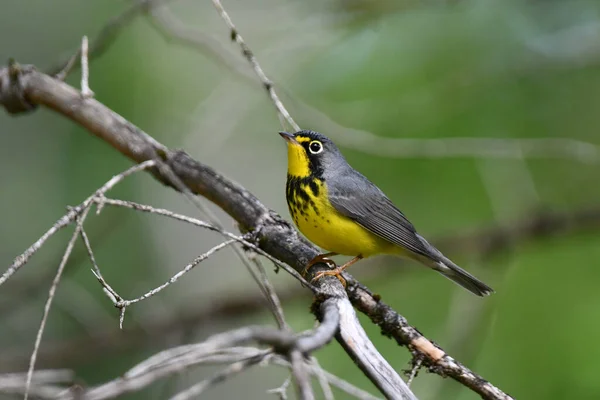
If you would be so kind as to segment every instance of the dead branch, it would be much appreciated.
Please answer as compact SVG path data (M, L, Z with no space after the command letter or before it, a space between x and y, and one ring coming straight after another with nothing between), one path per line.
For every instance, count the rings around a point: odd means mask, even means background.
M179 399L186 399L198 394L212 384L218 383L231 374L241 372L248 367L256 364L274 353L279 354L290 359L291 366L302 370L306 367L303 356L325 345L332 339L337 329L339 321L338 310L330 306L322 306L323 322L313 330L296 335L290 332L263 326L250 326L217 334L198 344L182 346L160 352L132 368L121 377L78 394L79 398L89 400L100 400L112 398L141 389L158 380L189 368L200 363L224 350L235 348L249 342L254 342L271 347L251 357L242 359L231 365L220 373L202 382L175 396ZM301 398L315 398L309 395L312 391L306 376L302 376L300 385L302 394ZM66 393L64 399L71 399L71 393Z
M348 283L348 295L355 306L381 328L384 335L394 338L398 344L408 347L416 359L420 359L424 365L432 372L452 378L481 395L484 399L513 399L511 397L448 355L445 351L425 337L415 328L409 325L406 319L400 315L388 305L377 299L370 290L358 282L354 280Z
M243 347L239 346L215 349L208 346L217 338L237 331L232 331L212 337L201 343L180 346L162 351L148 358L127 371L122 377L91 388L63 386L73 383L74 372L67 370L35 371L31 393L42 399L64 400L99 398L111 398L132 391L131 387L137 385L146 385L155 381L147 376L168 376L177 373L178 368L186 369L198 365L215 365L228 364L229 367L189 388L191 392L202 391L233 373L242 372L241 369L255 365L254 361L258 360L258 365L265 367L270 365L288 368L292 365L287 358L268 349L261 349L254 347ZM318 376L351 396L361 400L377 400L378 398L360 389L340 378L311 364L307 364L307 372L314 377ZM23 394L26 374L0 374L0 393ZM238 365L245 362L252 365Z

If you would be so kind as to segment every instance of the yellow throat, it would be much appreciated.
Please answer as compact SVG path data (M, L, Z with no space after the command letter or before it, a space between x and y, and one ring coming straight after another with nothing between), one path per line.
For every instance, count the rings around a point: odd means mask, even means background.
M303 148L301 144L310 140L311 139L301 137L296 139L298 143L291 142L287 141L288 159L288 175L295 177L302 178L307 177L311 175L309 159L304 148Z

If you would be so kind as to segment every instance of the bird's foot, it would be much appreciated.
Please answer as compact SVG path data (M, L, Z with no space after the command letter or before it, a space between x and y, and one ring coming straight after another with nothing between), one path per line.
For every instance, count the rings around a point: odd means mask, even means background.
M316 256L307 264L303 271L302 276L305 277L310 268L316 264L320 263L324 263L333 268L337 268L337 264L331 259L328 257L336 255L336 253L325 253Z
M342 273L345 269L343 265L342 267L337 267L332 270L321 271L315 274L314 278L311 281L311 283L316 281L324 277L325 276L335 276L341 282L345 289L347 287L347 283L345 279L343 278Z
M363 258L361 253L354 258L341 266L337 266L332 270L318 272L311 281L311 283L325 276L333 276L337 277L345 288L347 287L347 283L341 274L347 268Z

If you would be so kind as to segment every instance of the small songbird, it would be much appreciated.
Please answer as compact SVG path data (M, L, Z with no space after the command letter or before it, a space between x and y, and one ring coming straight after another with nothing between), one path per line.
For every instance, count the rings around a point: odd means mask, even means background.
M315 280L327 275L340 277L343 270L361 259L378 254L391 254L411 258L437 271L474 294L481 296L493 293L493 289L456 265L422 237L404 215L378 187L349 165L334 143L322 134L313 131L304 130L294 133L278 132L287 141L288 163L286 197L290 213L297 227L311 241L328 252L315 257L307 266L305 271L317 262L335 263L327 257L341 254L355 257L337 268L316 274Z

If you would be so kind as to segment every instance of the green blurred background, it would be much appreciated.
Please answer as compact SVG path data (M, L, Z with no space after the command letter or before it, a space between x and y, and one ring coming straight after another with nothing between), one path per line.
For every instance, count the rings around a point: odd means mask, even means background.
M574 212L599 207L600 194L598 152L583 162L579 159L455 157L392 156L389 148L355 141L360 130L388 138L570 138L600 145L600 2L594 0L346 1L237 0L224 2L238 28L275 84L294 119L304 128L322 131L337 141L350 163L381 187L429 239L450 238L487 227L512 228L542 211ZM519 399L600 399L599 361L600 253L598 229L573 227L550 237L519 240L492 257L473 246L443 248L449 256L496 289L497 294L485 299L476 298L432 272L395 259L377 258L360 263L350 271L451 355ZM90 84L96 98L171 148L181 148L245 186L270 207L289 219L284 197L286 153L277 132L281 128L276 113L209 1L168 1L167 15L214 42L225 64L210 53L164 39L147 16L139 16L126 26L102 55L91 62ZM273 323L268 312L231 311L200 320L195 317L220 304L260 295L243 266L231 252L222 252L198 266L185 280L128 310L123 333L118 330L118 315L98 286L79 243L59 289L43 340L38 368L73 368L81 385L94 385L116 377L146 357L169 346L200 341L212 333L251 323ZM6 267L65 212L65 206L78 204L113 175L130 166L129 161L79 127L51 111L41 109L32 114L15 118L0 113L0 263ZM126 298L136 297L167 279L196 256L220 241L215 235L155 217L107 208L100 216L90 216L86 227L105 278ZM0 20L0 56L47 70L72 55L84 34L93 39L107 21L127 8L130 2L113 0L30 0L3 4ZM52 239L0 292L0 372L25 371L49 286L70 233L67 229ZM280 368L256 368L207 392L204 398L276 398L265 390L279 386L288 373ZM141 174L121 185L111 194L197 216L199 212L180 196ZM309 329L315 322L308 310L312 297L285 273L274 274L269 264L269 274L283 298L287 317L295 329ZM454 382L422 371L412 386L420 399L475 399L479 397ZM374 389L335 342L316 354L325 369L374 393ZM163 399L215 371L205 366L172 378L125 399ZM408 368L409 355L364 318L364 325L379 350L398 371ZM78 87L79 71L74 71L67 81ZM233 222L223 215L227 229L235 230Z

